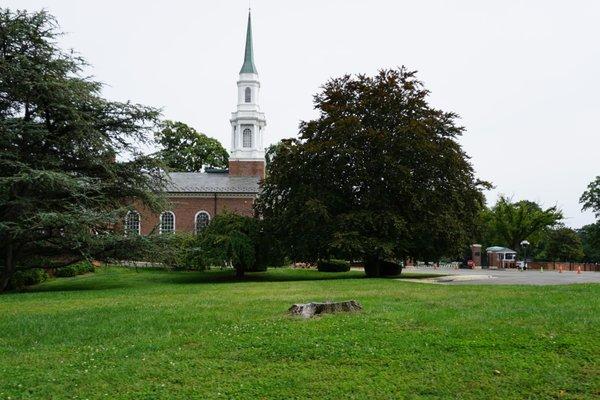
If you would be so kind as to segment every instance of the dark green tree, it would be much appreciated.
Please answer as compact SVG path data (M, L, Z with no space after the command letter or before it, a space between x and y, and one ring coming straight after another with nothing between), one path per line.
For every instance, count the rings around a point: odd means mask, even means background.
M578 235L580 238L583 246L584 256L584 261L589 262L593 262L600 263L600 221L593 224L588 224L577 230Z
M275 155L269 164L262 194L257 203L257 210L275 229L294 259L307 261L335 257L364 260L375 266L382 260L412 258L434 260L443 255L458 255L471 236L474 220L483 204L482 183L476 180L468 158L456 140L465 130L456 124L457 115L432 108L427 102L428 92L411 71L402 68L395 70L382 70L375 76L346 76L328 81L313 102L320 115L316 120L300 123L300 138L285 140L277 146Z
M228 163L228 153L217 139L210 138L191 127L181 122L171 121L167 121L162 122L160 131L155 133L155 138L162 148L157 154L158 158L172 171L185 172L197 172L201 171L203 167L220 168L226 168Z
M575 230L565 227L558 227L548 231L543 240L544 254L546 259L552 261L580 261L584 256L584 251L581 239L578 235Z
M589 184L585 192L581 195L580 201L583 210L590 210L594 212L597 219L600 219L600 176L597 176L594 181Z
M539 245L547 231L558 224L563 218L562 212L556 207L551 207L544 209L537 203L525 200L514 202L508 198L501 196L493 207L483 211L479 221L482 226L482 242L487 245L497 245L509 247L515 250L520 251L520 243L524 240L528 240L534 248L530 249L529 254L533 254L537 251L535 247Z
M202 233L199 238L199 246L203 262L207 266L232 266L236 272L236 277L242 278L246 272L260 271L266 268L266 256L269 251L266 247L272 245L262 240L263 236L261 222L257 219L228 212L216 216Z
M582 241L585 255L584 257L585 261L592 262L600 262L600 176L597 176L588 186L586 190L582 195L579 202L582 204L582 210L592 210L595 214L597 221L596 223L587 225L578 230L578 233Z
M278 150L279 149L286 145L283 140L278 142L274 144L272 144L266 149L265 156L266 169L268 170L270 165L277 154Z
M117 249L127 244L129 238L114 234L115 227L123 220L128 204L136 200L157 211L162 201L155 193L163 183L155 160L137 153L135 145L146 140L147 135L151 133L158 115L157 110L134 104L108 101L101 97L102 85L86 77L82 70L87 64L71 52L62 51L57 45L58 26L54 18L44 11L31 13L0 8L0 251L2 255L2 273L0 279L0 290L4 290L16 268L37 265L46 266L72 263L83 258L101 256L108 253L117 254ZM116 154L123 154L128 161L115 162Z

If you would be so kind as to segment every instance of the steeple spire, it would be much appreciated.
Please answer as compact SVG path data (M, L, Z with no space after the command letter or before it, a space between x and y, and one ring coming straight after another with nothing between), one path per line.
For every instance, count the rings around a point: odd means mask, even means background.
M244 62L242 67L239 73L250 73L257 74L256 68L254 64L253 55L252 30L251 25L251 13L249 9L247 28L246 40L245 49Z
M244 61L237 83L238 90L236 110L232 114L230 119L231 127L231 151L229 159L229 176L251 176L264 178L265 164L265 156L263 140L267 123L264 113L260 111L259 102L260 81L254 64L251 19L251 14L249 9L248 17Z

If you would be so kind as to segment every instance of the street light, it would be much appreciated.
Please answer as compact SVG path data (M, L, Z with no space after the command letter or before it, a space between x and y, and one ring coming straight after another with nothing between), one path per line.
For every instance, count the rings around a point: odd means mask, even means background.
M524 251L524 257L522 269L523 270L527 269L527 262L526 264L527 256L527 248L530 244L527 240L523 240L520 244Z

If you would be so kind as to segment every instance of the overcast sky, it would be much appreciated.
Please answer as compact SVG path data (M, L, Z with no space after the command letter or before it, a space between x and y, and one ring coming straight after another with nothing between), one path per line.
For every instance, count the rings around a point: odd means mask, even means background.
M499 194L560 206L567 217L566 224L575 228L594 221L592 213L580 213L579 197L591 180L600 173L600 1L501 0L497 1L306 0L293 2L282 0L253 0L252 5L255 61L261 80L261 106L267 117L267 143L296 135L299 121L313 118L312 96L328 78L350 73L374 73L379 69L403 65L419 71L418 76L432 92L430 100L434 106L460 114L467 131L460 141L471 158L478 176L492 182L497 188L487 193L488 203L494 203ZM236 81L242 64L248 1L116 0L88 1L61 0L2 0L4 6L32 10L44 8L56 16L67 35L60 42L77 50L92 64L94 77L107 84L104 95L113 100L128 100L162 108L165 118L183 121L230 147L229 118L236 105Z

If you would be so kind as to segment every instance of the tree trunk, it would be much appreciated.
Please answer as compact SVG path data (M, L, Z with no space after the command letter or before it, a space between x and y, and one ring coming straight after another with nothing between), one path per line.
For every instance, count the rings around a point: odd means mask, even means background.
M293 304L287 311L292 315L297 315L308 318L325 313L348 312L353 312L362 310L361 304L354 300L349 300L351 301L335 302L315 303L315 302L303 304Z
M0 276L0 292L4 292L8 287L11 278L15 270L15 262L13 252L13 244L8 244L6 248L5 257L5 263L4 267Z

